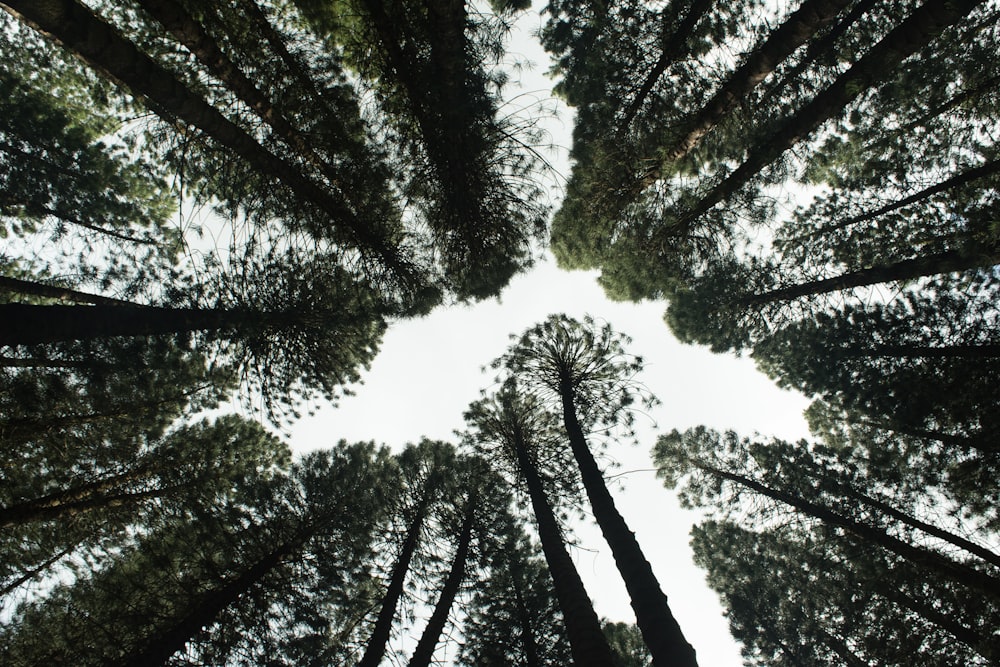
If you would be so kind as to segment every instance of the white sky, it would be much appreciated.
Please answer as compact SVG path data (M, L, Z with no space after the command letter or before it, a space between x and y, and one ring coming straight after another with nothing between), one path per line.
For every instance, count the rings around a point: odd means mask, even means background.
M731 638L716 595L704 584L704 572L692 565L688 533L698 515L681 509L674 496L655 479L649 454L658 433L702 424L719 429L732 428L746 435L756 432L793 439L808 435L801 414L807 403L802 396L779 390L747 360L679 344L662 321L663 303L615 303L606 299L592 272L559 272L550 256L532 271L515 279L501 297L474 306L439 309L426 318L395 324L386 335L381 350L355 395L341 400L338 408L325 407L294 424L290 440L297 452L326 447L339 440L381 442L396 449L425 437L455 442L454 431L463 429L462 412L492 381L492 373L480 370L507 349L510 334L518 334L553 313L565 313L578 319L587 313L635 339L627 351L644 357L646 369L639 379L663 402L645 419L640 417L640 446L607 452L622 465L615 473L645 469L618 478L624 485L615 495L618 507L637 536L702 667L736 667L742 664L737 645ZM581 547L574 550L576 563L599 614L612 620L635 622L624 588L597 527L588 519L576 528ZM537 63L533 71L522 73L523 90L544 98L552 83L545 78L545 54L530 36L541 24L537 11L526 14L511 51ZM555 145L569 147L569 113L562 109L562 119L547 124ZM568 171L565 149L551 159L565 175Z

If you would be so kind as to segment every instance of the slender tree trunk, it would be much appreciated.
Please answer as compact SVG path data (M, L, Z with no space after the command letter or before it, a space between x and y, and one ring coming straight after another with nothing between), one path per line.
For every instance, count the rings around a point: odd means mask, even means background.
M601 628L599 619L565 545L557 521L549 503L540 477L528 454L527 447L522 436L518 433L513 444L519 467L524 478L537 523L539 536L560 607L562 611L575 667L612 667L614 662L610 648Z
M200 330L212 330L237 327L252 320L249 313L233 310L176 308L130 305L56 305L0 304L0 345L27 345L78 340L89 340L120 336L145 336L182 333ZM266 319L267 315L258 315L257 320Z
M839 113L862 93L890 76L904 59L915 53L933 40L946 28L960 20L985 0L928 0L874 46L859 60L823 91L806 104L774 134L757 145L742 164L720 183L714 187L691 209L685 213L679 224L680 231L685 234L697 218L734 193L780 155L816 130L819 126Z
M770 488L748 477L716 468L700 462L692 461L693 465L705 472L748 488L762 495L790 506L829 525L838 526L915 564L937 573L994 599L1000 599L1000 581L994 576L948 558L940 554L903 541L890 535L883 530L835 512L827 507L813 503L793 494Z
M315 204L330 216L331 223L342 229L355 247L376 254L385 266L405 278L411 277L413 267L399 257L396 248L362 224L349 205L302 174L295 166L265 149L251 136L190 90L172 74L140 51L88 8L75 0L52 0L45 2L30 0L3 0L0 6L80 57L91 67L150 102L158 114L168 121L177 119L196 127L213 140L247 161L257 172L277 179L302 198Z
M242 573L219 587L204 594L195 606L189 610L171 626L149 640L144 647L125 657L120 663L122 667L146 667L165 664L170 657L182 649L201 629L210 625L221 612L253 588L267 575L285 562L290 556L299 551L311 535L311 531L306 531L278 547L260 559Z
M531 619L521 590L523 581L508 557L507 566L511 577L513 593L517 612L522 644L525 654L526 667L542 667L539 656L539 651L536 638L531 623Z
M988 549L943 529L923 521L845 484L837 484L842 493L869 506L890 517L906 525L926 533L962 549L982 559L987 562L1000 567L1000 556Z
M967 170L943 181L904 198L891 203L874 210L852 217L837 223L792 239L792 241L810 239L822 236L832 231L871 221L881 216L921 201L937 194L995 174L1000 173L1000 160L994 160L978 167Z
M111 494L101 494L95 491L93 495L86 495L75 499L70 496L64 499L57 497L63 494L55 494L36 500L0 509L0 529L40 521L72 518L96 510L107 510L140 503L146 500L167 496L187 487L189 485L174 485L174 486L152 489L138 492Z
M383 658L400 598L403 594L405 578L409 570L410 563L417 549L420 534L430 501L431 488L426 488L422 498L416 507L405 536L400 553L394 565L387 590L366 649L357 667L377 667Z
M0 290L25 295L74 303L113 306L133 306L137 305L130 302L114 298L82 292L69 288L44 284L32 281L28 281L0 275Z
M697 667L695 650L685 638L679 625L671 613L667 600L650 565L634 535L617 509L599 468L588 446L577 417L573 399L572 382L565 375L560 382L564 424L596 520L611 549L618 569L625 583L637 621L638 626L656 667Z
M699 140L721 121L738 104L788 57L817 32L829 24L843 8L849 4L851 0L806 0L785 22L773 31L765 42L752 52L742 66L738 68L720 88L708 103L683 124L684 134L664 151L664 163L671 163L680 159L692 150Z
M838 276L796 284L757 294L747 295L736 300L737 306L746 307L816 295L865 286L914 279L922 277L994 266L1000 261L1000 248L992 246L978 248L976 252L965 249L948 251L905 260L892 264L856 270Z
M465 575L465 568L471 541L477 498L477 494L473 491L468 499L455 556L434 609L409 662L409 667L427 667L432 660L434 651L447 622L450 611Z
M624 112L616 134L621 134L627 131L628 127L665 71L672 64L685 52L689 36L697 23L708 11L713 5L715 0L695 0L684 18L674 31L667 33L665 29L661 39L662 51L658 59L648 73L640 87Z
M879 593L894 603L914 613L949 633L962 643L993 663L1000 657L1000 646L997 641L957 621L951 616L934 609L932 605L917 600L908 595L897 587L890 586L878 586Z
M18 578L0 588L0 599L4 598L14 592L15 590L51 567L64 557L76 549L78 543L75 543L61 550L49 558L39 565L23 573Z

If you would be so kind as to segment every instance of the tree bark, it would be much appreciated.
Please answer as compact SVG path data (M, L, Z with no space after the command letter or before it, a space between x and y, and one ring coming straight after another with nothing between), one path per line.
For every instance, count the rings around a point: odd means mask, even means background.
M134 303L109 297L87 293L64 287L49 285L32 281L28 281L6 276L0 276L0 290L19 294L68 302L112 306L136 306Z
M430 489L426 489L423 496L416 507L403 542L400 554L394 565L387 590L366 649L357 667L377 667L384 656L393 621L399 601L403 594L405 578L419 542L419 536L430 501Z
M42 498L0 509L0 529L33 522L57 519L64 519L99 509L112 509L128 505L133 505L152 498L164 497L184 488L188 485L175 485L170 487L151 489L143 491L112 494L100 494L101 488L95 488L92 494L86 494L86 489L80 489L60 494L51 494Z
M747 295L736 300L736 304L741 307L755 306L778 301L785 301L807 296L813 296L852 288L913 279L929 276L995 266L1000 260L1000 248L992 245L973 249L952 250L900 261L896 263L852 271L838 276L796 284L756 294Z
M131 90L134 95L149 100L158 114L170 121L176 118L197 128L213 140L245 160L258 172L280 181L299 196L321 208L330 218L332 224L346 233L346 240L359 249L377 255L385 267L406 279L411 276L413 267L399 257L396 248L364 226L347 203L335 197L298 171L296 167L265 149L251 136L190 90L172 74L143 53L85 6L74 0L51 0L44 2L29 0L3 0L0 6L66 48L113 81Z
M251 315L245 311L214 309L173 308L131 305L50 305L0 304L0 345L27 345L78 340L91 340L119 336L148 336L237 327L251 321ZM266 319L266 315L259 314L255 320Z
M751 53L744 62L719 89L708 103L683 124L684 134L664 151L663 163L672 163L683 157L742 100L789 56L817 32L829 24L843 8L849 4L851 0L807 0L781 25L771 33L767 40Z
M154 637L141 649L123 659L121 663L122 667L146 667L165 664L170 657L184 648L188 641L203 628L210 625L220 613L259 583L266 575L284 563L286 559L301 549L313 532L306 531L267 554L242 573L214 590L207 592L195 607L191 609L171 627Z
M691 461L692 465L705 472L750 489L762 495L790 506L829 525L838 526L915 564L937 573L994 599L1000 599L1000 580L993 576L929 550L910 544L890 535L883 530L842 515L826 507L806 500L791 493L770 488L750 478L713 467L703 462Z
M559 384L562 404L564 425L596 520L611 549L618 569L625 583L638 626L656 667L697 667L695 650L685 638L672 612L653 571L634 535L617 509L599 468L587 444L575 411L571 379L564 375Z
M455 556L432 614L409 661L409 667L429 667L434 651L446 624L451 609L465 575L465 568L471 541L477 498L477 494L473 491L468 499Z
M734 193L765 167L824 123L839 113L863 92L887 78L905 59L918 51L939 35L944 29L961 19L985 0L928 0L868 51L865 55L802 108L769 138L759 143L742 164L720 183L711 189L697 204L684 214L678 226L685 234L697 218Z

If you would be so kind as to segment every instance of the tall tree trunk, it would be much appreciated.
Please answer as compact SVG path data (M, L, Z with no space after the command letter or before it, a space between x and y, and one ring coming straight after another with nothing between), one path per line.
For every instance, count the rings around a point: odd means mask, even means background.
M301 548L316 529L315 524L310 530L301 532L295 537L268 553L236 577L216 588L205 593L194 607L190 609L170 627L153 637L139 650L123 658L121 667L146 667L165 664L170 657L182 649L201 629L210 625L220 613L257 585L264 577L281 565Z
M708 11L716 0L695 0L682 20L675 30L667 32L665 26L661 39L662 52L656 62L647 74L639 89L622 114L616 134L624 134L660 78L669 67L685 52L689 36L697 23ZM661 13L665 14L668 10L664 9Z
M365 651L357 667L377 667L383 658L400 598L402 597L405 579L412 559L418 546L420 533L430 502L431 489L427 488L415 509L402 545L401 551L394 565L386 593L383 598L381 608Z
M772 32L766 41L749 55L743 65L736 70L707 103L688 120L682 121L683 135L665 150L663 162L668 164L679 160L692 150L699 140L713 128L757 86L787 58L818 31L828 25L851 0L806 0L786 21Z
M587 444L575 411L571 379L563 374L560 385L564 424L595 518L611 550L617 566L626 586L637 621L638 626L656 667L697 667L695 650L685 638L679 625L671 613L667 600L634 535L617 509L599 468Z
M464 519L461 528L455 556L434 609L409 662L409 667L426 667L430 664L435 649L446 624L451 609L465 575L466 563L470 546L475 515L477 496L474 489L467 501Z
M542 667L539 655L539 649L532 625L532 621L526 605L522 591L523 580L519 572L510 561L508 553L507 567L512 580L512 587L520 632L521 640L525 655L525 667Z
M190 487L185 484L141 491L106 494L98 491L88 494L80 489L75 498L73 492L63 499L63 494L54 494L35 500L0 509L0 529L33 522L57 519L67 519L96 510L113 509L129 505L134 505L150 499L163 497Z
M527 446L521 435L517 433L513 444L519 467L524 478L537 523L539 536L565 623L575 667L612 667L614 662L610 648L601 628L600 621L564 543L558 523L550 506L539 474L527 451Z
M296 167L262 147L256 140L189 89L172 74L143 53L85 6L74 0L54 0L43 2L28 0L3 0L0 6L77 55L90 66L131 91L134 95L149 100L156 112L169 122L177 119L196 127L213 140L247 161L257 172L277 179L302 198L313 203L330 216L331 223L345 232L348 242L364 252L374 253L388 269L405 279L411 278L413 269L382 236L365 227L348 204L303 175Z
M72 544L53 555L37 566L23 573L17 578L0 588L0 599L4 598L55 564L64 557L76 549L79 542Z
M993 245L980 248L952 250L901 261L891 264L856 270L837 276L787 286L761 293L747 295L737 299L735 303L742 307L754 306L779 301L785 301L807 296L813 296L852 288L913 279L928 276L995 266L1000 260L1000 247Z
M903 541L874 526L868 525L834 511L829 508L806 500L791 493L771 488L745 476L719 469L698 461L690 461L694 466L710 474L748 488L762 495L790 506L829 525L837 526L911 562L994 599L1000 599L1000 581L994 576L948 558L938 553Z
M1000 160L994 160L974 168L966 170L932 186L926 188L906 197L871 211L858 215L809 233L790 239L792 241L810 239L822 236L832 231L841 229L873 220L881 216L921 201L937 194L995 174L1000 173Z
M714 187L691 209L684 214L678 226L684 235L697 218L734 193L780 155L816 130L819 126L839 113L863 92L889 77L904 59L915 53L933 40L946 28L960 20L985 0L928 0L874 46L860 59L829 86L806 104L773 135L758 144L742 164L720 183Z
M175 308L128 305L58 305L0 304L0 345L27 345L78 340L89 340L120 336L145 336L182 333L200 330L213 330L237 327L252 320L245 311L210 309Z
M0 290L25 295L74 303L115 306L133 306L137 305L130 302L114 298L82 292L69 288L44 284L32 281L28 281L0 275Z
M140 0L141 6L157 20L215 76L231 90L282 138L285 142L324 174L332 182L336 182L336 178L329 164L318 155L309 143L262 91L223 53L218 44L196 19L190 15L182 5L174 0Z

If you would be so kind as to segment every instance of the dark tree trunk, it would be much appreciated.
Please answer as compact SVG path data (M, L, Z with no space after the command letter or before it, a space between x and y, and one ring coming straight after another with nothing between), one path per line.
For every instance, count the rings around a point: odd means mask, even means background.
M399 601L403 594L405 578L409 570L410 563L416 551L423 523L430 501L430 489L426 489L425 494L416 507L403 542L400 554L394 564L388 587L381 606L380 611L364 654L359 662L357 667L377 667L384 655Z
M213 140L247 161L257 172L278 179L304 200L312 202L330 216L331 222L342 229L356 248L376 254L386 267L408 278L413 268L398 256L397 250L363 224L348 205L302 174L296 167L265 149L256 140L189 89L172 74L140 51L88 8L75 0L57 0L41 3L30 0L4 0L0 5L25 22L71 51L93 68L150 102L158 114L170 121L177 119L196 127Z
M470 546L475 515L477 496L472 492L468 501L455 556L432 614L409 662L409 667L426 667L430 664L435 649L446 624L451 609L465 575L466 563Z
M564 423L596 521L611 549L618 569L625 583L637 621L638 626L656 667L696 667L697 663L694 649L684 637L680 627L670 611L667 600L634 535L617 509L599 468L590 451L577 417L572 395L572 383L565 376L560 383Z
M263 557L237 577L204 595L196 606L190 610L172 626L153 638L140 650L124 658L121 663L122 667L146 667L165 664L170 657L182 649L201 629L210 625L221 612L253 588L268 574L284 563L286 559L301 549L312 533L306 532L280 546Z
M0 599L2 599L52 566L75 549L78 544L73 544L56 553L39 565L23 573L14 580L4 586L0 591Z
M927 45L947 27L960 20L985 0L928 0L873 47L859 60L823 91L806 104L773 135L758 145L738 168L712 189L690 210L684 215L679 225L681 232L685 234L697 218L734 193L784 152L808 136L826 121L834 117L863 92L887 78L905 59Z
M86 493L86 489L77 489L61 494L54 494L35 500L0 509L0 528L6 528L17 525L22 525L33 522L57 519L67 519L92 511L106 509L113 509L129 505L134 505L153 498L163 497L179 491L186 486L176 485L170 487L151 489L143 491L116 493L101 493L101 489L96 488L90 493Z
M527 608L522 591L523 581L520 576L520 572L515 569L509 559L507 565L510 573L515 604L517 612L522 644L525 654L525 667L542 667L535 633L532 627L532 620Z
M856 270L837 276L783 287L757 294L747 295L736 300L737 306L746 307L816 295L859 287L913 279L928 276L994 266L1000 259L1000 248L987 246L973 252L967 249L952 250L905 260L892 264Z
M925 568L994 599L1000 599L1000 580L993 576L929 550L903 541L890 535L880 528L865 524L836 512L827 507L808 501L791 493L770 488L750 478L696 462L691 462L698 468L710 474L743 486L769 498L786 504L829 525L838 526L851 533L905 559L918 566Z
M798 48L831 22L841 10L849 4L850 0L806 0L784 23L774 30L763 44L752 52L742 66L735 71L702 109L695 113L693 117L682 125L684 134L664 151L664 162L673 162L682 158L714 127L758 85Z
M664 72L672 64L685 52L687 42L691 32L699 21L713 5L715 0L695 0L684 18L674 31L669 33L665 30L661 39L662 51L658 59L648 73L640 87L624 112L617 131L620 134L626 132L630 124Z
M516 435L514 445L519 467L524 478L538 526L539 537L564 619L575 667L613 667L614 663L611 650L603 633L598 617L570 555L566 549L558 523L550 506L540 476L528 453L526 445L521 436Z
M43 284L31 281L27 281L5 276L0 276L0 290L25 295L74 303L115 306L133 306L137 305L130 302L109 297L87 293L68 288Z
M24 345L97 339L120 336L147 336L238 327L252 320L250 314L243 311L206 309L174 308L128 305L56 305L0 304L0 345ZM258 315L257 320L267 316Z

